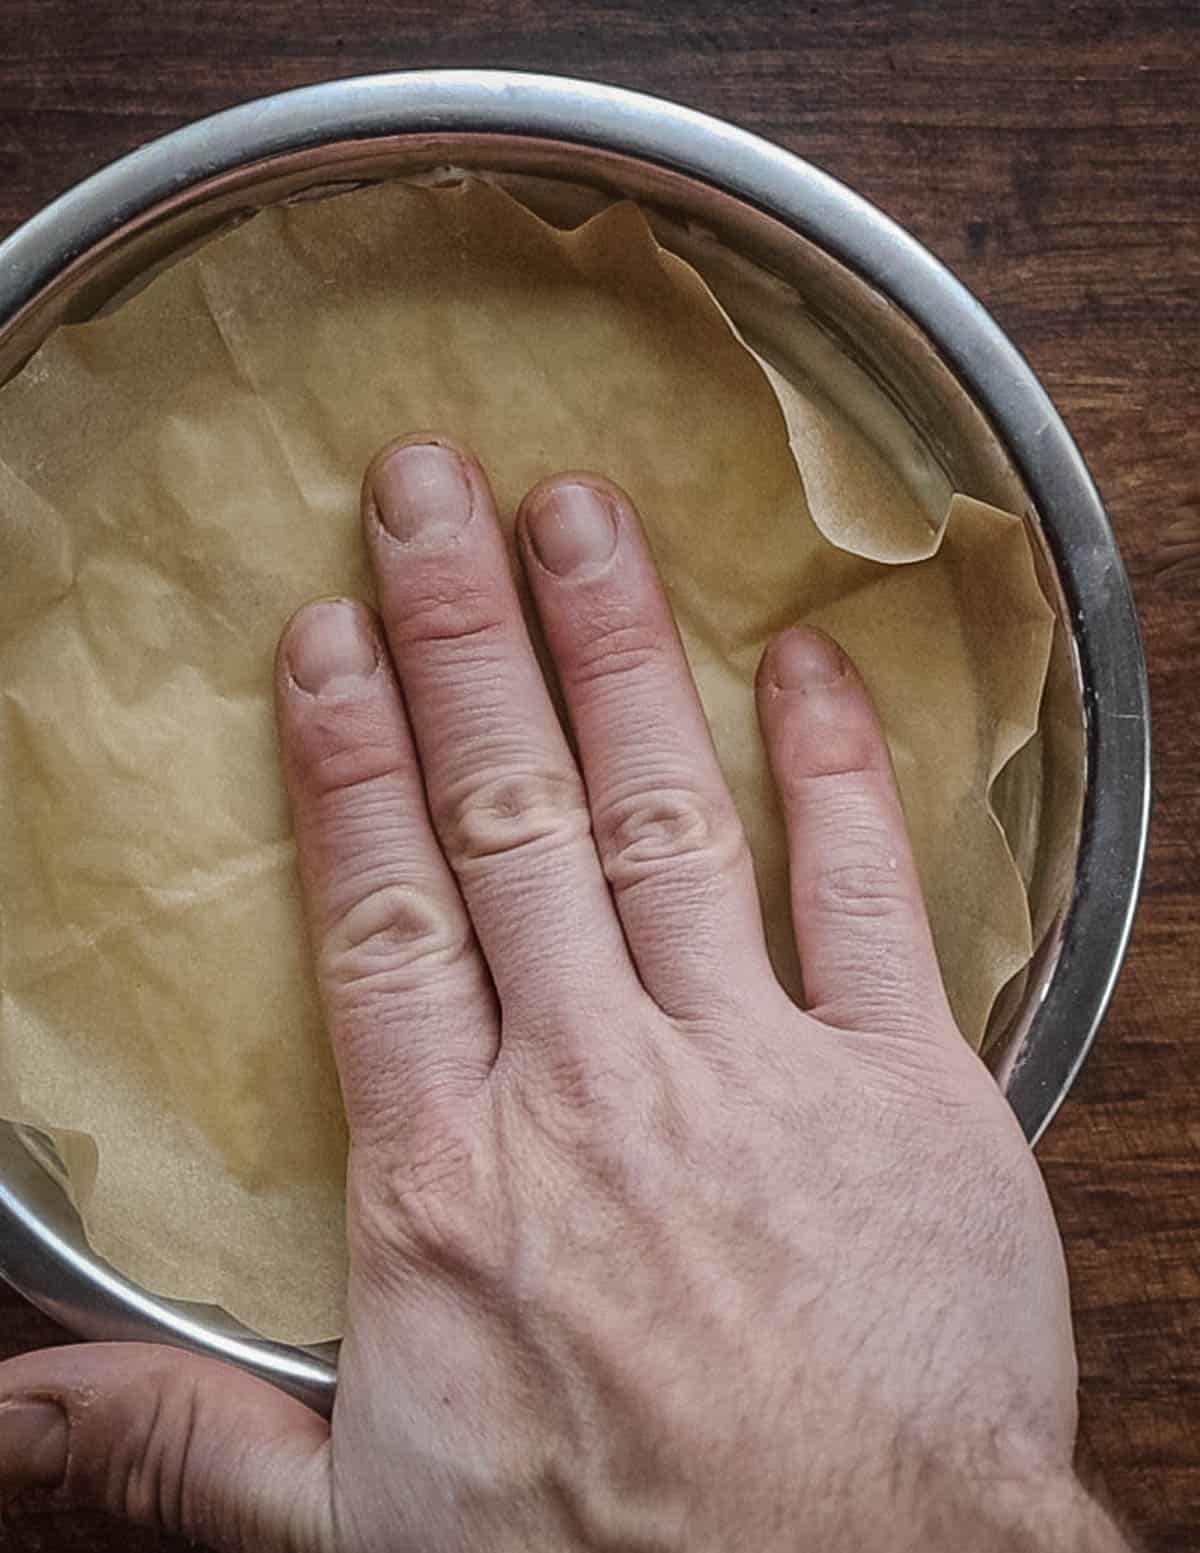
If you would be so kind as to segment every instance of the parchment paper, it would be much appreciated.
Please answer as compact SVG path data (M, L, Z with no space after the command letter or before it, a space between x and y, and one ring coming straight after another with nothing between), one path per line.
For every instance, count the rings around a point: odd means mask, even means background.
M271 709L271 657L282 624L310 596L372 593L358 534L357 486L370 454L397 433L437 427L479 451L507 514L537 478L568 465L605 471L627 488L644 513L756 859L773 957L787 986L802 995L788 924L784 846L755 722L751 680L766 637L797 619L827 628L859 662L883 712L953 1006L966 1037L978 1045L997 989L1029 958L1030 927L1024 889L987 799L994 776L1035 728L1052 627L1020 520L962 496L930 513L864 436L754 358L688 265L659 249L636 207L616 204L571 232L556 231L485 181L435 189L394 184L266 211L169 270L107 318L58 330L0 397L0 1114L44 1127L59 1144L91 1244L126 1274L161 1294L217 1303L254 1328L284 1340L317 1341L338 1333L344 1280L342 1108L308 962Z

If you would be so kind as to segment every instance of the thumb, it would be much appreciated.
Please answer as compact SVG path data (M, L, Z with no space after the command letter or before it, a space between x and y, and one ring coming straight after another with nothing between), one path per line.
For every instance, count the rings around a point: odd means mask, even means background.
M164 1347L129 1343L70 1346L26 1354L0 1365L0 1498L40 1490L135 1521L186 1534L223 1552L318 1549L330 1546L323 1533L328 1516L328 1426L322 1418L275 1388L224 1364Z

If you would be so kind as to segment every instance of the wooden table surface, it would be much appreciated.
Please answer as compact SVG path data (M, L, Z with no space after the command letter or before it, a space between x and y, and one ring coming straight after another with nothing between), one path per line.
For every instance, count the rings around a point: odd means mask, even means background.
M1112 1502L1153 1553L1200 1548L1200 1111L1193 1093L1200 1076L1200 708L1200 234L1200 4L1195 0L700 0L458 0L458 4L368 0L0 0L0 237L71 183L149 138L241 99L328 77L410 66L483 65L544 69L615 82L673 97L769 136L850 183L913 231L972 287L1028 356L1064 413L1106 497L1144 620L1155 712L1155 828L1143 908L1123 979L1096 1049L1040 1152L1063 1229L1073 1280L1081 1368L1082 1450L1102 1475ZM184 1544L74 1514L0 1527L0 1550L176 1549ZM62 1332L8 1291L0 1292L0 1356L64 1338Z

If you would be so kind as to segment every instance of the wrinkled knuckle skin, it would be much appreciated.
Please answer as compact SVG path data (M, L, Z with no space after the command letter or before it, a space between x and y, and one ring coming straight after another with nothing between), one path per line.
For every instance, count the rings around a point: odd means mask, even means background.
M780 739L777 777L783 796L790 801L811 801L816 790L828 794L849 786L872 792L891 783L891 766L887 746L875 722L859 709L860 715L847 719L844 706L836 723L825 720L814 726L811 720L796 718L776 736Z
M565 1050L538 1063L536 1073L512 1069L507 1076L521 1147L545 1163L556 1177L565 1170L565 1179L589 1178L612 1186L636 1172L644 1140L642 1127L650 1097L645 1073L635 1064L607 1059L585 1049Z
M488 661L503 650L507 625L489 592L466 582L452 564L449 570L435 574L419 593L408 592L402 607L391 612L389 631L392 638L407 646L444 658L464 662Z
M570 664L570 679L578 687L611 687L620 693L633 680L656 671L664 663L663 642L641 624L597 626L589 639L576 643Z
M337 704L319 705L309 710L301 727L290 736L292 764L298 768L303 782L318 802L330 800L356 788L369 787L397 770L397 752L394 719L374 698Z
M450 863L460 872L510 856L540 852L589 835L590 818L579 777L546 771L516 771L473 779L447 795L437 809L437 827Z
M596 837L605 874L614 889L624 889L671 869L684 867L717 874L731 867L744 854L745 844L740 825L733 815L686 790L665 788L631 794L606 804L595 816Z
M395 882L384 882L357 897L325 931L320 964L327 986L343 990L375 988L402 990L418 981L426 980L463 963L474 948L465 924L458 916L416 889Z
M202 1401L196 1384L175 1382L165 1362L160 1373L143 1374L107 1401L102 1432L85 1413L80 1430L79 1448L73 1449L65 1489L77 1501L99 1505L113 1515L141 1524L156 1524L173 1533L199 1524L195 1505L188 1501L201 1485L192 1463Z
M488 1221L480 1156L465 1124L443 1116L429 1119L400 1148L351 1176L351 1235L356 1255L365 1254L367 1264L384 1277L400 1269L423 1271L435 1267L457 1277L478 1270Z
M893 855L881 845L878 857L833 858L816 873L809 888L807 905L812 911L825 917L866 921L891 918L909 909L906 883Z
M521 1075L517 1087L523 1112L542 1126L549 1117L556 1129L564 1125L574 1137L578 1123L588 1127L605 1123L620 1115L631 1099L631 1081L628 1075L619 1078L614 1067L583 1047L571 1045L559 1052L550 1054L534 1075Z

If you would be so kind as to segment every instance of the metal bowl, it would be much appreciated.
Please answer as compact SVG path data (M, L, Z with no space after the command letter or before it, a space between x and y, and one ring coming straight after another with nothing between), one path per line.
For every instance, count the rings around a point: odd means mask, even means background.
M1024 514L1047 591L1060 620L1039 735L1002 776L995 799L1029 888L1037 945L1031 968L1001 995L989 1036L989 1062L1031 1141L1044 1130L1079 1069L1107 1005L1128 939L1141 874L1148 821L1148 696L1136 615L1106 515L1079 453L1037 378L983 308L926 250L869 204L808 164L731 126L661 100L580 81L498 72L449 70L339 81L251 103L176 132L115 163L53 203L0 246L0 382L13 373L57 323L88 317L219 227L275 200L451 165L506 177L535 207L581 210L598 198L632 194L644 205L663 240L693 260L754 344L785 368L795 338L822 341L830 371L851 370L905 418L928 457L958 489ZM219 1310L157 1298L132 1285L89 1252L47 1146L26 1130L0 1123L0 1273L49 1314L84 1336L168 1340L239 1363L326 1409L334 1392L333 1352L287 1348L258 1339Z

